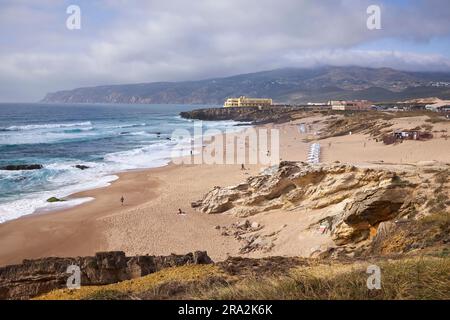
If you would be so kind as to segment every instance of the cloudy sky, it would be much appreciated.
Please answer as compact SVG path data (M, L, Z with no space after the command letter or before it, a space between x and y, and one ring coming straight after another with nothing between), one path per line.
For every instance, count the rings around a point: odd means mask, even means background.
M230 0L71 0L0 0L0 101L38 101L48 92L92 85L162 81L192 80L265 70L281 67L312 67L322 65L357 65L373 67L392 67L405 70L450 71L450 1L446 0ZM81 30L69 30L66 26L67 15L66 10L69 5L78 5L81 10ZM381 8L381 30L368 30L367 25L367 7L374 4Z

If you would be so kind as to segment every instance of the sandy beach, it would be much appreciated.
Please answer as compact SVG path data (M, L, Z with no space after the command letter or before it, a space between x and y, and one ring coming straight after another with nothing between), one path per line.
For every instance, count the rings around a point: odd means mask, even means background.
M144 254L159 255L190 252L196 250L206 250L213 259L219 261L230 255L238 255L239 243L232 237L223 237L215 227L219 225L228 225L240 219L227 214L203 214L190 207L192 202L198 200L215 186L235 185L258 173L265 166L248 164L247 170L241 170L241 164L225 165L170 164L164 167L121 173L118 180L107 187L78 193L70 197L92 197L96 199L76 207L60 211L33 214L0 224L0 265L19 263L24 259L52 256L68 256L91 255L99 251L123 250L128 255ZM413 163L432 160L450 163L450 141L438 135L430 141L409 141L396 145L385 145L376 142L367 135L354 134L319 140L322 147L321 162L339 162L360 163L382 161L386 163ZM314 132L322 127L314 124L316 116L281 125L266 125L267 128L276 128L280 130L280 159L305 162L311 141L305 143L304 138L315 139ZM285 213L286 217L280 215L277 221L272 216L260 217L264 224L291 224L291 234L295 235L295 221ZM424 120L419 118L395 119L395 124L403 128L407 126L414 127ZM274 253L287 255L303 253L302 248L281 245ZM329 241L325 239L316 242L312 238L303 240L309 243L303 254L309 253L309 247L319 246ZM306 134L299 131L298 123L311 123L313 130ZM450 129L449 123L434 124L436 130ZM122 195L125 199L124 206L119 202ZM179 208L187 214L177 215ZM288 238L279 240L289 243Z

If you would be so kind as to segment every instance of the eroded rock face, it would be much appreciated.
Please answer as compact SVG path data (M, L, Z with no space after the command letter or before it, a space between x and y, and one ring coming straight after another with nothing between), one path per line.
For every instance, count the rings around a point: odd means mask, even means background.
M434 189L422 183L426 174L423 167L414 168L406 172L403 167L395 168L385 168L378 166L357 167L343 164L309 165L302 162L281 162L277 171L248 178L246 182L236 186L222 188L218 187L206 194L203 200L197 201L196 205L202 212L215 214L225 212L232 214L238 217L247 217L271 210L277 209L295 211L297 207L309 210L327 210L328 216L322 218L317 224L326 224L325 229L329 230L332 238L337 245L360 242L371 238L376 231L380 223L419 212L427 213L426 198L432 196ZM438 188L447 188L445 184Z
M158 256L142 256L126 257L124 252L118 251L116 252L101 252L92 257L60 258L45 258L33 260L25 260L19 265L12 265L0 268L0 299L28 299L59 288L65 288L67 280L70 274L66 273L68 266L73 265L79 266L81 271L81 285L104 285L139 277L170 267L191 264L207 264L212 262L206 252L199 251L182 255Z
M381 222L388 221L399 215L403 206L409 203L407 200L412 196L413 188L406 185L397 184L391 180L391 183L380 189L357 193L352 200L346 206L342 214L336 216L334 223L333 234L333 240L339 245L351 242L357 242L365 239L369 237L370 228L378 227Z

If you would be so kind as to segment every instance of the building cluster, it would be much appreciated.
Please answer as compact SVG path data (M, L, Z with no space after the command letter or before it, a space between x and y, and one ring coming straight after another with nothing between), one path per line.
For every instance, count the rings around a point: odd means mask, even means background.
M432 103L425 105L425 109L428 110L438 112L450 112L450 100L448 100L434 99L436 100Z
M450 87L450 82L439 81L437 82L431 82L429 85L433 87Z
M366 100L331 100L327 102L310 102L300 107L316 110L330 109L337 111L366 111L370 110L391 111L406 111L427 110L444 113L449 117L450 111L450 100L443 100L436 98L429 98L425 99L419 99L402 102L390 103L383 103L375 105L370 101ZM237 98L229 98L224 102L224 107L246 107L259 108L261 109L275 106L272 99L268 98L252 98L244 96L241 96Z
M272 99L266 98L251 98L243 96L242 96L238 98L229 98L225 101L224 106L225 107L269 107L273 105L273 103Z
M425 140L432 139L434 135L430 132L423 131L417 130L396 130L391 134L385 135L382 140L383 140L384 144L391 144L399 142L401 142L404 140Z
M354 111L358 111L371 110L373 104L369 101L365 100L355 100L351 101L341 100L330 100L327 105L330 106L332 110L345 111L349 110Z

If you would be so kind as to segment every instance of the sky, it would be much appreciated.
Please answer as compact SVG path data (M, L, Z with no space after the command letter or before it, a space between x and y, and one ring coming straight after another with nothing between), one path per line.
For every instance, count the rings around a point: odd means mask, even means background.
M47 92L97 85L147 82L196 80L287 67L315 67L324 65L378 67L388 67L411 71L450 71L450 1L444 0L188 0L0 0L0 102L33 102L42 99ZM81 29L69 30L65 21L71 16L66 12L69 5L77 5L81 11ZM380 7L381 29L370 30L367 26L367 9L371 4Z

